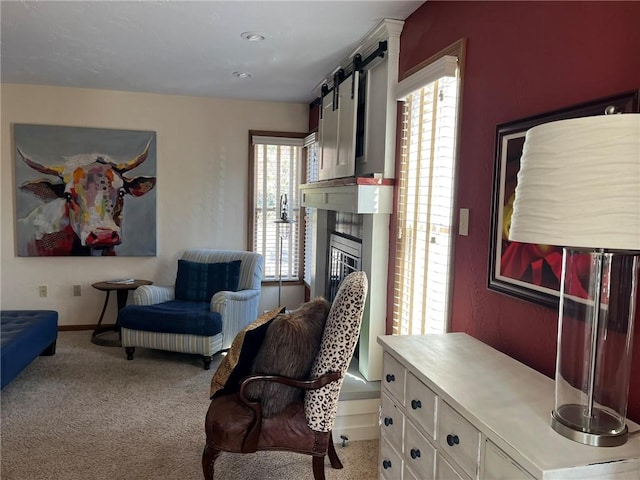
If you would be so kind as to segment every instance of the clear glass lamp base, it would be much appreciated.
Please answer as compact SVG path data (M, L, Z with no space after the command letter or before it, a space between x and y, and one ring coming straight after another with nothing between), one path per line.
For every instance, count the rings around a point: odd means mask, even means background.
M623 445L628 439L628 427L624 424L620 425L620 421L608 412L598 408L594 408L593 415L588 421L584 414L585 406L577 404L566 404L560 406L557 411L552 411L551 418L551 427L558 433L574 441L588 445L599 447L607 447Z

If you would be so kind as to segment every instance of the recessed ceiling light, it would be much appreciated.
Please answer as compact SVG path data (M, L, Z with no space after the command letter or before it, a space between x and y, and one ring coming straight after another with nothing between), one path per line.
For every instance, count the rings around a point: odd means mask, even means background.
M247 72L240 72L234 71L233 73L232 71L232 75L238 78L244 79L246 78L250 78L251 76L251 74Z
M263 41L265 40L265 36L261 34L254 32L243 32L241 35L242 38L248 41L254 42L259 41Z

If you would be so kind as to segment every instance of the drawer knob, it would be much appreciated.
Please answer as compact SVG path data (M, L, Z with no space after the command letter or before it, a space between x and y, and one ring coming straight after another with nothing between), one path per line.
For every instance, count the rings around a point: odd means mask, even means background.
M393 425L393 419L390 417L386 417L385 416L384 421L385 426L388 426Z
M412 400L411 403L411 408L415 410L421 408L421 401L419 400Z
M460 443L459 438L457 435L454 435L448 434L446 438L447 442L447 443L449 446L453 446L458 444Z
M395 376L392 374L387 374L386 376L386 380L389 384L390 383L395 381Z
M388 469L391 468L392 465L390 460L383 460L382 464L384 469Z
M414 459L419 458L421 455L421 453L419 449L411 449L410 452L411 458Z

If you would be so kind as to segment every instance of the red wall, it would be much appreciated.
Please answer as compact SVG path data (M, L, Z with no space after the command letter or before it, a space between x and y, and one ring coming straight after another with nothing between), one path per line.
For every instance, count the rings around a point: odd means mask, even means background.
M549 376L554 376L557 326L557 311L489 291L486 286L489 243L495 129L498 124L640 87L640 2L445 2L429 0L407 19L401 36L400 79L410 69L462 37L467 39L458 171L457 207L470 209L469 237L456 236L452 317L452 329L470 334ZM640 422L640 304L637 310L631 385L628 414L630 419Z

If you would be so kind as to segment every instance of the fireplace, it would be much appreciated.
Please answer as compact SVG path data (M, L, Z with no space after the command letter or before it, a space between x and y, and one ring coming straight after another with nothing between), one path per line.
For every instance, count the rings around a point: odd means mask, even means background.
M330 236L329 255L328 262L329 262L328 275L326 284L327 288L326 297L329 301L333 301L340 285L343 279L352 272L361 270L361 264L362 244L361 240L347 237L338 233L332 233Z
M368 279L368 291L358 349L358 368L367 381L379 381L382 374L382 350L377 343L377 337L386 333L387 288L390 214L392 209L393 182L382 179L354 178L335 181L317 182L301 186L303 206L312 208L309 220L314 226L310 296L324 296L330 299L334 295L340 279L353 270L365 271Z

